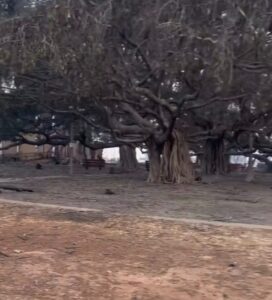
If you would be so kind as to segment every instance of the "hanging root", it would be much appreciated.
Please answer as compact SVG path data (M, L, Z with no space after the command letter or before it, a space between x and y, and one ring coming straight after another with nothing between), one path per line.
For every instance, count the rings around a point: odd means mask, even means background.
M204 155L203 155L201 164L202 168L202 173L206 175L222 175L226 173L227 171L227 163L224 151L224 140L222 139L218 139L214 140L207 140L204 149Z
M162 162L161 169L161 173L163 182L178 183L189 183L194 180L192 164L190 158L188 146L183 134L180 131L174 130L171 137L165 144L163 150Z

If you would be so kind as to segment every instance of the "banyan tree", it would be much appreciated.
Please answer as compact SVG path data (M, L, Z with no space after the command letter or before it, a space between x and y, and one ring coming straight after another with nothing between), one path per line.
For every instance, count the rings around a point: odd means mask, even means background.
M264 74L270 76L271 43L270 24L271 15L267 14L272 5L269 1L225 1L214 0L206 2L183 0L125 1L50 0L32 3L30 11L9 22L5 22L1 28L1 37L6 40L6 45L1 48L1 60L8 65L11 73L22 74L29 72L42 62L46 62L49 68L60 76L69 92L69 102L65 96L57 101L48 102L46 97L42 98L43 105L54 111L69 111L89 125L107 132L116 143L134 146L144 143L148 150L150 163L149 182L193 182L194 176L190 158L191 141L199 143L203 167L206 173L212 173L225 168L225 154L231 147L236 131L230 128L233 112L232 107L244 107L244 101L250 99L249 106L257 108L256 101L261 101L256 96L257 90L248 85L236 85L249 73L254 73L254 82L259 82ZM221 123L217 117L223 114L227 115ZM99 112L100 117L95 119L93 111ZM34 101L41 102L41 97L32 97ZM260 111L256 109L250 113L256 116Z

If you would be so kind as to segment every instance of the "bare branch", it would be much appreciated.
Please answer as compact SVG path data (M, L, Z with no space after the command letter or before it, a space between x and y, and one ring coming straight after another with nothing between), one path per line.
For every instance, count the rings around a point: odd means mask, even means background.
M166 108L170 113L174 113L175 112L175 108L174 108L169 104L167 100L157 97L150 89L141 87L138 87L134 88L134 90L135 92L141 94L145 96L149 99L153 101L153 102Z
M193 110L202 108L211 104L218 101L220 102L221 101L231 101L238 100L246 96L246 94L242 94L240 95L229 97L218 97L218 96L211 99L210 100L203 103L194 105L190 107L186 108L186 110Z

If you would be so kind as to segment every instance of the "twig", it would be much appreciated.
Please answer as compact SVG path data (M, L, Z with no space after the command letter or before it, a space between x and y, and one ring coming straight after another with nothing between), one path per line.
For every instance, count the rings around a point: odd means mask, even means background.
M1 251L0 250L0 255L4 256L5 257L11 257L9 255Z
M29 189L15 187L9 186L0 186L0 189L7 190L9 190L19 192L32 192L30 193L34 192L33 190Z

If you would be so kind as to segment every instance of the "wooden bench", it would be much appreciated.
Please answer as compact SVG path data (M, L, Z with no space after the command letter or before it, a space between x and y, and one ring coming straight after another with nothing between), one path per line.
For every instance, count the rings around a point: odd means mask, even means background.
M243 172L245 169L245 167L241 164L229 164L228 169L229 172Z
M149 172L150 168L150 162L149 161L145 161L145 166L147 171Z
M88 160L84 160L82 164L86 169L89 169L91 167L96 167L100 170L105 167L105 160L101 159L97 160L99 159L86 159Z

